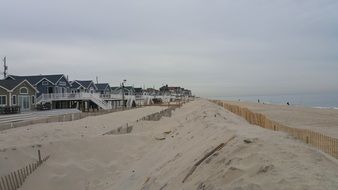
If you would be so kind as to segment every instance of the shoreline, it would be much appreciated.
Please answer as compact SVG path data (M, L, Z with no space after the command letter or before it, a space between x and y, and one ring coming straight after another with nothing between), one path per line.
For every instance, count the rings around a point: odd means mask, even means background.
M317 107L334 108L338 108L338 101L337 94L338 92L327 92L325 93L317 93L303 94L299 94L265 95L260 95L238 96L220 96L208 97L207 99L219 100L232 101L238 101L239 99L246 102L257 103L258 99L262 102L261 103L281 105L286 105L287 102L290 102L291 105L309 107Z
M258 103L256 99L256 101L250 100L243 100L237 101L239 100L224 99L220 99L212 98L209 100L218 100L230 102L236 102L251 103L264 104L268 105L285 106L292 106L304 108L308 108L325 109L334 109L334 110L338 109L338 106L312 106L308 105L294 104L287 105L286 103L280 103L268 102L264 102ZM210 98L205 98L208 99Z
M324 109L307 107L299 106L294 106L271 104L255 103L251 102L237 101L223 101L230 104L237 105L247 108L254 112L261 113L267 116L268 118L287 126L295 128L305 129L309 129L338 139L338 109Z

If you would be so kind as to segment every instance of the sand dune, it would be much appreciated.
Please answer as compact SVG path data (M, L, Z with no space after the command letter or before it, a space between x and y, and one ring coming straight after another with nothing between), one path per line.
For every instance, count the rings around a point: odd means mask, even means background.
M2 172L10 157L14 159L10 165L27 161L28 154L33 161L34 155L31 145L38 143L42 145L41 149L45 153L51 154L51 158L41 167L29 177L21 189L26 190L46 189L57 190L85 190L98 189L102 190L117 189L163 189L233 189L237 190L246 189L338 189L338 162L329 156L281 132L275 132L251 125L241 118L206 100L199 100L189 103L174 112L171 118L164 117L159 121L146 121L134 122L138 116L151 112L147 109L141 110L134 110L88 118L82 120L58 124L46 124L39 126L32 126L10 130L0 136L0 149L8 148L6 152L0 152L0 164ZM116 126L129 121L133 126L132 133L125 134L100 135L107 130L107 126ZM34 135L30 136L26 134L28 127L30 132L34 131ZM59 135L56 129L65 131ZM16 150L10 150L12 146L16 146ZM8 157L7 161L3 160L4 155ZM150 108L154 111L160 108ZM44 138L45 133L48 137Z

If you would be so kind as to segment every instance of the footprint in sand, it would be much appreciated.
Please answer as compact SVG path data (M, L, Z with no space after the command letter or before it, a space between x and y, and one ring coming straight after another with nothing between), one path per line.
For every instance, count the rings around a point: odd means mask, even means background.
M236 187L232 190L262 190L262 189L259 185L255 184L248 184L243 186L237 187Z
M229 183L234 180L242 176L245 173L242 170L235 167L230 167L228 171L225 171L227 172L223 175L224 181L226 184Z

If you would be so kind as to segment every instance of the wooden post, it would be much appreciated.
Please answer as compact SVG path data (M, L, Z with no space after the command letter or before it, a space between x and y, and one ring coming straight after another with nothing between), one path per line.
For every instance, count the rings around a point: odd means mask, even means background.
M25 180L24 174L22 169L19 169L19 175L21 179L21 184L23 184Z
M8 174L6 177L6 183L8 187L9 190L14 190L13 186L10 180L10 176Z
M26 171L25 173L25 168L22 168L21 171L23 175L23 182L24 182L27 176Z
M41 152L42 151L38 150L38 158L40 165L42 161L41 158Z
M26 178L29 174L29 170L27 165L26 168Z
M5 181L6 182L5 178L3 177L1 177L1 179L3 186L4 190L8 190L10 188L6 185Z
M0 190L6 190L5 187L5 185L2 177L1 176L0 186Z
M13 171L10 175L14 189L16 189L16 186L18 185L16 185L14 176Z
M20 187L18 178L16 172L14 172L15 181L16 183L16 187L19 188Z
M333 145L334 149L333 152L334 150L334 157L338 159L338 141L337 143L338 140L336 139L334 139L334 144L333 142L334 146Z
M10 173L9 176L8 174L10 184L12 189L15 190L16 189L15 186L13 179Z
M8 178L9 177L5 176L6 186L7 186L7 190L11 190L10 184L9 183Z
M17 170L17 173L19 181L19 185L21 186L23 184L22 177L20 173L20 170Z

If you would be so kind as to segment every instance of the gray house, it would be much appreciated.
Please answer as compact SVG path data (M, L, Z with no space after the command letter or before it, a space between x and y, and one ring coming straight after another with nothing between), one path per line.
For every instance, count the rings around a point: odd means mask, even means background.
M15 79L17 80L9 79L3 79L5 80L0 80L0 106L2 107L15 106L19 106L21 110L21 111L32 110L35 108L35 104L38 91L28 80L24 79Z
M73 80L75 81L71 81L71 92L74 93L78 93L82 92L93 93L97 92L98 89L94 82L91 80Z
M53 75L39 75L25 76L9 75L6 79L18 80L20 81L25 79L35 87L38 91L37 97L38 97L42 94L57 93L68 93L70 92L70 88L71 86L65 75L61 74L57 74Z
M98 89L97 92L101 94L107 94L105 95L110 94L111 94L111 89L109 84L107 83L99 83L95 84Z

